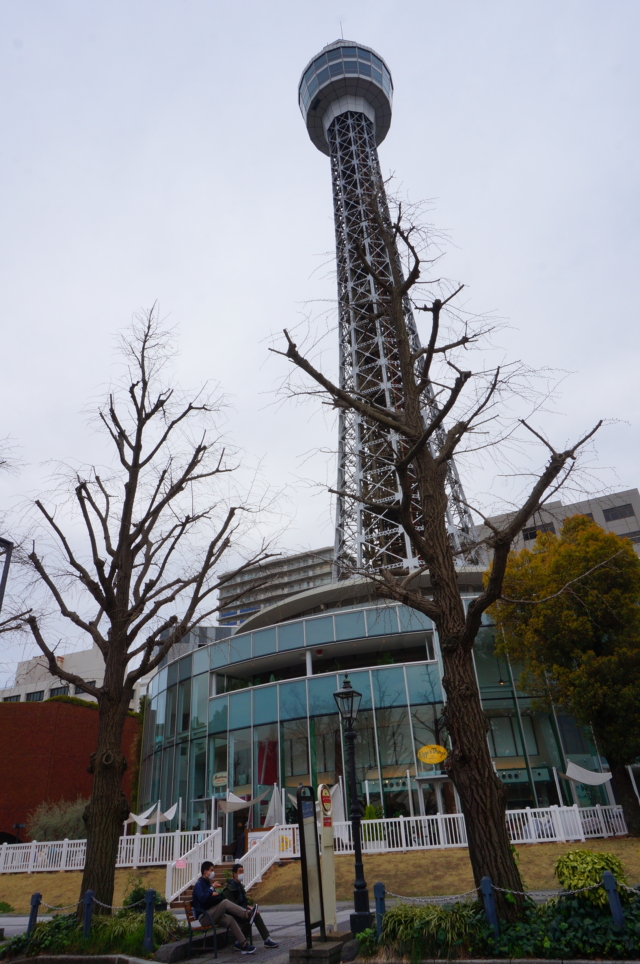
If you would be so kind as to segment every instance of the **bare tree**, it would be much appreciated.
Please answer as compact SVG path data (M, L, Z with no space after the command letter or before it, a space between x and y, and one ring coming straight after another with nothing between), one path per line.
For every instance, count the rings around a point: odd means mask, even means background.
M88 762L93 778L92 796L84 814L87 832L87 850L81 893L91 888L100 902L111 905L118 840L129 807L121 786L127 762L121 748L123 727L137 681L157 667L173 645L218 610L216 590L244 568L270 557L265 543L245 554L246 562L220 576L220 564L231 546L237 551L247 504L230 502L223 489L224 478L231 473L220 438L209 439L206 424L219 412L220 404L199 393L188 397L170 385L163 369L172 353L171 339L153 309L137 319L120 344L127 368L119 388L111 392L97 412L98 424L115 450L114 470L62 470L62 490L67 490L68 500L38 499L34 504L44 532L26 558L56 613L91 640L105 659L104 681L100 687L63 668L45 618L35 610L24 619L53 674L96 698L99 709L98 746Z
M519 425L549 449L548 463L537 473L508 524L499 529L482 517L489 532L483 546L493 554L493 564L484 591L472 601L465 615L456 569L457 557L473 558L480 548L464 536L456 549L446 525L448 465L456 453L471 451L508 437L503 408L522 368L514 367L471 370L461 367L460 354L467 355L488 328L480 323L474 335L460 314L446 316L462 286L417 308L431 318L426 347L416 349L407 326L407 307L419 289L424 236L416 225L407 223L399 206L392 220L382 187L370 194L369 223L363 226L362 237L376 235L382 239L387 257L372 261L364 244L357 243L353 255L371 279L380 309L372 312L371 298L360 307L350 303L349 310L362 313L358 324L370 324L373 338L376 322L382 319L395 334L401 383L395 386L397 404L388 407L357 384L352 392L331 380L303 354L287 331L285 357L314 382L293 390L322 394L333 406L357 413L364 427L375 426L394 443L387 446L386 457L393 459L400 497L394 502L377 500L367 491L343 491L335 494L360 502L373 515L403 527L422 566L410 572L387 569L367 572L380 596L403 603L431 617L438 630L444 670L443 683L447 696L444 714L451 745L445 767L458 792L466 819L471 861L476 885L488 874L498 887L522 892L523 888L506 830L504 789L493 767L487 740L489 723L483 711L471 654L484 610L500 598L508 555L513 541L534 511L561 485L571 471L580 448L591 438L599 425L570 447L558 452L524 420ZM510 917L519 907L497 894L502 915ZM430 577L431 595L421 592L418 577L427 572Z

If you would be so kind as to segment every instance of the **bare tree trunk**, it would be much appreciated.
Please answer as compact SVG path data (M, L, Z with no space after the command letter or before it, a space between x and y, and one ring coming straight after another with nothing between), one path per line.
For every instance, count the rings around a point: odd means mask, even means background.
M100 709L99 731L96 751L91 756L88 772L93 773L93 786L91 799L85 810L84 817L87 829L87 850L80 897L89 889L93 890L96 898L104 904L111 904L114 887L115 868L118 846L123 824L129 815L129 806L121 785L123 775L128 765L121 748L127 706L120 701L114 702L103 699ZM109 913L98 905L96 909L98 913Z
M469 850L475 885L479 886L483 876L489 876L494 883L506 889L522 891L523 885L513 857L506 825L506 808L505 791L493 767L487 737L489 725L482 708L476 680L472 653L457 641L441 640L441 649L444 668L443 684L447 694L444 717L451 742L451 751L445 763L445 768L457 790L465 817ZM501 918L509 919L514 917L522 903L522 897L516 895L516 904L505 900L502 893L496 891L496 901Z
M608 755L607 757L612 775L611 783L616 801L622 806L629 833L633 835L640 835L640 805L630 777L626 765L614 763Z

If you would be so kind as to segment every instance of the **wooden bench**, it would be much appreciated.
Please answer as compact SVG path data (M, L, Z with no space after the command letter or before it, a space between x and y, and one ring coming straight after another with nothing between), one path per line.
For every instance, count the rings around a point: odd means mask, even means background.
M211 924L204 924L197 920L193 912L191 901L185 901L184 904L185 913L189 929L189 934L188 957L192 957L192 942L194 936L204 935L203 950L206 950L206 939L209 932L213 935L213 942L214 958L217 958L218 946L218 936L225 936L227 945L229 941L229 926L224 926L218 927Z

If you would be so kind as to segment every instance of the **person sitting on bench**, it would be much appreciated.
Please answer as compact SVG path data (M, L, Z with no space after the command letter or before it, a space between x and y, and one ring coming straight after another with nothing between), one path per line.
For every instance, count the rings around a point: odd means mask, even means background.
M258 904L246 909L231 901L226 899L214 889L216 882L214 878L214 864L210 861L204 861L201 866L201 876L193 887L192 906L194 915L201 923L215 927L219 924L229 926L235 938L234 948L245 954L253 954L256 948L247 941L240 928L237 918L248 924L252 924L258 912Z
M242 864L236 862L231 869L232 877L227 882L222 894L231 901L243 908L248 909L252 900L246 894L243 882L244 877ZM275 948L279 946L270 936L269 931L260 914L256 912L254 922L264 942L265 948ZM251 935L251 924L247 921L240 925L245 936L250 939Z

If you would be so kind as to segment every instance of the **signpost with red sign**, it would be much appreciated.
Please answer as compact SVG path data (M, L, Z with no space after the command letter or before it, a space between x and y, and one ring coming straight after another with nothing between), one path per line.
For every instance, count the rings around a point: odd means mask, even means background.
M336 892L332 806L332 801L330 789L327 785L321 784L318 789L319 813L321 824L322 864L322 884L325 922L326 928L333 931L337 930L336 904Z

